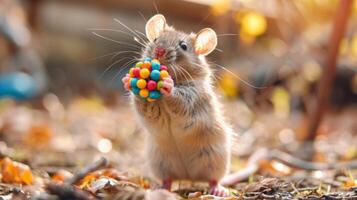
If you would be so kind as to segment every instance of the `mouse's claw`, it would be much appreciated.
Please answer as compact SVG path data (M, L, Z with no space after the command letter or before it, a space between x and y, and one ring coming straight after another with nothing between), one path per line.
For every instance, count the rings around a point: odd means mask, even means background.
M164 95L170 95L174 87L174 83L172 79L173 78L164 78L163 81L163 86L160 90L160 92Z
M129 86L130 82L129 84L130 76L128 73L126 76L122 78L122 81L124 85L124 87L126 90L130 90L130 84Z

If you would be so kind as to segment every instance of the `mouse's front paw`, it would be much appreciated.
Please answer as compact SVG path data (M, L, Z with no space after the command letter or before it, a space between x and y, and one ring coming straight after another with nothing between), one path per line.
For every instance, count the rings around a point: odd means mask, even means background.
M163 85L161 89L160 88L160 92L164 95L166 95L166 96L171 94L174 87L174 83L172 79L173 78L168 77L170 78L164 78L163 81Z
M122 78L122 81L124 85L124 87L126 90L130 90L130 86L129 79L130 81L130 76L128 73L126 76Z

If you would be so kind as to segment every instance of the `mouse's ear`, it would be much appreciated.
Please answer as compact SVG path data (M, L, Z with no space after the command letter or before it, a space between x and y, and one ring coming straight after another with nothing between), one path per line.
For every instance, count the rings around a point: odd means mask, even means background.
M195 52L199 55L207 55L212 52L215 48L217 44L217 36L214 30L210 28L205 28L198 32L196 36L195 41L194 48L195 46Z
M147 23L146 24L146 28L145 26L146 31L146 35L149 40L151 42L155 40L155 38L157 38L164 29L166 25L166 21L164 16L160 14L157 14L155 15L149 19Z

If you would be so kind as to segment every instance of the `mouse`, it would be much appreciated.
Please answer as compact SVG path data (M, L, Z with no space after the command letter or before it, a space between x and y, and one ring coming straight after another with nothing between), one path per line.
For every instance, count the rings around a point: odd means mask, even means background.
M210 54L217 47L217 36L214 30L210 28L205 28L195 33L187 33L177 30L171 26L167 25L165 17L161 14L156 14L147 21L145 30L148 41L142 53L142 58L150 57L158 59L160 63L167 66L170 77L163 79L163 86L159 91L164 95L155 102L148 102L135 95L130 95L131 102L136 116L142 126L147 132L147 157L152 174L162 181L162 187L170 191L173 180L184 180L209 182L209 193L218 196L227 196L227 189L220 184L221 179L228 173L230 163L232 130L222 114L222 106L214 89L213 82L213 71L206 60L206 56ZM122 79L125 89L129 90L129 75Z

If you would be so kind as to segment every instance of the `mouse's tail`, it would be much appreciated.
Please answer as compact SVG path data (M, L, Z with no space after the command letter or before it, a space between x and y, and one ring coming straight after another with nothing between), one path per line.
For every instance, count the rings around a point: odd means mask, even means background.
M247 167L241 170L228 175L221 180L220 184L227 186L236 184L241 181L248 179L251 175L258 171L261 160L277 160L291 167L305 170L310 171L319 170L344 169L357 169L357 159L355 160L336 162L331 163L319 162L313 162L300 159L292 155L279 150L273 149L274 150L269 150L265 148L261 148L254 152L250 158L248 159L248 163Z
M227 186L236 184L241 181L248 179L251 175L258 171L259 167L259 163L260 161L268 158L268 151L266 148L262 148L257 150L256 150L249 158L247 167L243 169L228 175L223 178L220 182L222 185Z

